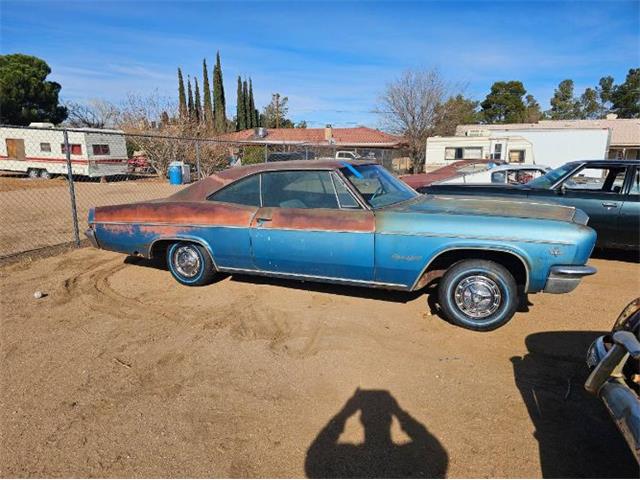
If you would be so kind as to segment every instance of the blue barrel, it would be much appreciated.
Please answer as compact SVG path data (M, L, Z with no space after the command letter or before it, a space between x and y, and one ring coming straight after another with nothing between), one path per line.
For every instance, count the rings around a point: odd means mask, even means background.
M182 185L182 166L180 162L171 162L168 169L169 181L170 185Z

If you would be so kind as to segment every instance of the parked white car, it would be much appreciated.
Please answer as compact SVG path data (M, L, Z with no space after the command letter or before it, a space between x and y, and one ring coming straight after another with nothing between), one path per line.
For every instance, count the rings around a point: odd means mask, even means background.
M487 184L491 183L498 184L524 184L544 174L550 170L548 166L525 164L507 164L501 165L478 172L469 173L467 174L463 173L459 176L438 182L434 182L434 184Z

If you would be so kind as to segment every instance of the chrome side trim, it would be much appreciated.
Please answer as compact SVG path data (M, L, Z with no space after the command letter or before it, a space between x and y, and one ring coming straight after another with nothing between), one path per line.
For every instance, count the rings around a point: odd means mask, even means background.
M351 285L376 287L398 289L407 290L408 286L404 284L400 284L351 279L338 277L318 276L302 274L270 271L258 269L245 269L229 267L220 267L218 270L222 272L235 273L242 273L265 276L269 276L292 279L298 279L325 282L336 282Z
M95 224L114 225L132 225L155 226L168 226L194 228L222 228L245 229L250 229L256 227L246 226L218 225L204 224L181 224L165 222L95 222ZM300 229L280 227L266 227L266 229L277 231L281 230L288 231L313 232L343 233L366 234L374 234L374 230L368 231L342 230L324 229Z
M376 232L376 234L381 235L417 236L431 237L436 238L450 238L476 240L501 241L517 242L554 245L573 245L572 242L552 240L554 241L544 240L536 240L519 238L486 236L471 235L451 234L442 233L414 232L392 231L386 231L384 232Z
M426 265L421 271L414 282L410 289L412 291L415 289L418 283L429 267L438 257L447 252L459 250L467 250L490 251L498 251L504 253L512 254L521 261L525 269L526 279L524 290L526 292L528 291L529 285L530 272L529 265L521 255L508 249L494 248L487 248L468 246L470 247L456 247L445 249L429 260Z

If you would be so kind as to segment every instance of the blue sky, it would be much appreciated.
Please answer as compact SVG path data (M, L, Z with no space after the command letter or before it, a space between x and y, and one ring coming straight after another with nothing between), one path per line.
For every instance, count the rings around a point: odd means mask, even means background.
M371 112L385 84L408 68L438 68L448 81L465 86L466 95L481 101L495 80L523 80L526 89L546 108L555 87L564 78L573 78L578 94L607 74L622 82L629 68L640 66L640 2L619 0L582 2L519 1L325 2L318 1L270 2L70 1L0 1L0 52L5 53L28 53L45 59L54 71L50 77L62 84L62 98L80 101L96 97L118 102L130 92L143 93L156 89L165 96L176 96L176 68L181 65L184 73L201 75L201 61L206 56L212 68L217 49L221 53L229 117L235 113L236 75L252 76L257 106L265 105L274 91L289 97L290 117L317 127L329 122L337 126L378 125L378 118Z

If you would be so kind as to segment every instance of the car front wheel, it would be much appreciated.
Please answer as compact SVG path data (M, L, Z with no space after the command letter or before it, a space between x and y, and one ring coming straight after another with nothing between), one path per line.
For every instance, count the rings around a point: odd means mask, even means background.
M214 280L216 273L211 257L206 249L202 246L198 244L190 242L176 242L171 245L167 252L167 264L170 271L173 276L179 283L190 286L200 286L208 284Z
M464 328L479 331L488 331L493 330L507 323L514 315L519 302L517 286L513 275L503 266L495 262L484 260L465 260L455 264L445 272L439 287L439 302L444 315L451 322Z

